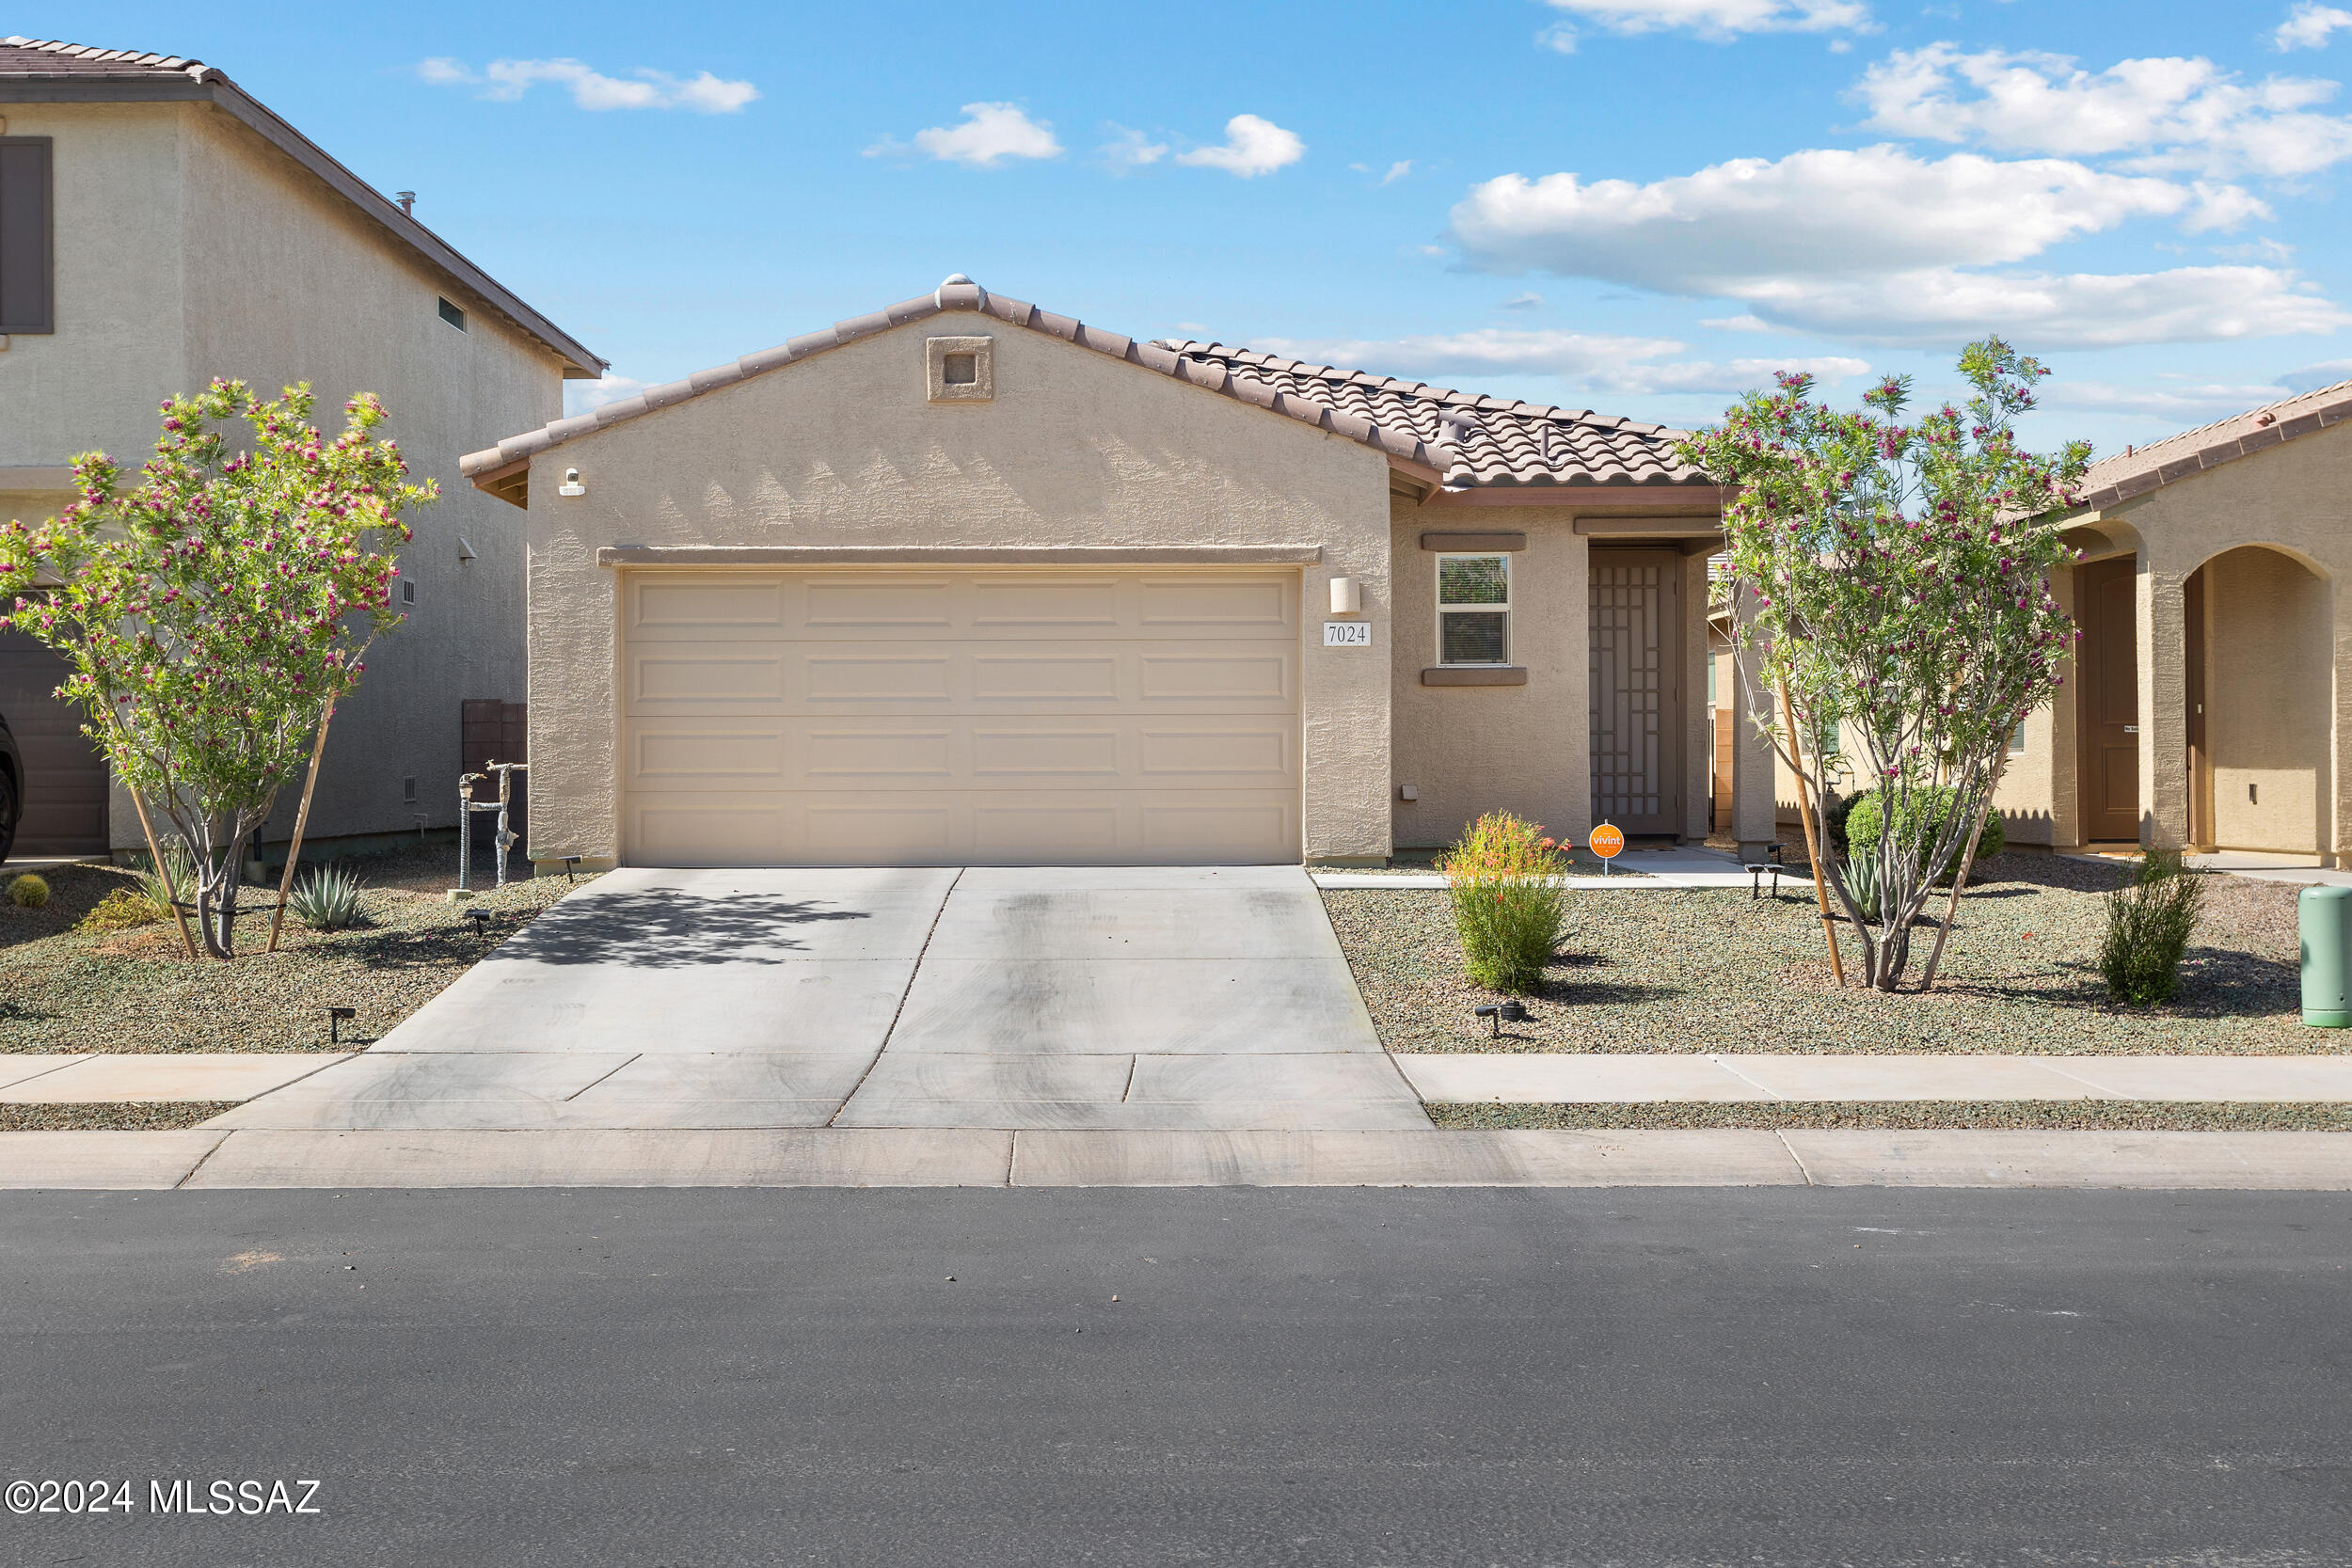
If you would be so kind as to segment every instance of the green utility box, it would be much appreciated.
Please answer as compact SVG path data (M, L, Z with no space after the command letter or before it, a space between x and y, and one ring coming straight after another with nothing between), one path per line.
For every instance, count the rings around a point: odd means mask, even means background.
M2300 942L2302 1020L2307 1026L2328 1028L2352 1027L2352 886L2311 886L2303 890L2297 902Z

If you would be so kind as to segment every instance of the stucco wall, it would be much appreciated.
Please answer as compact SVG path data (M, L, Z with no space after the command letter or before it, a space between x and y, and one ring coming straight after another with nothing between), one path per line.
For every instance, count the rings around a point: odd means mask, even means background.
M2199 566L2213 563L2216 593L2230 579L2228 609L2217 600L2209 616L2208 735L2213 752L2216 836L2227 847L2352 856L2352 782L2344 764L2352 720L2352 607L2336 588L2352 571L2352 430L2338 425L2174 482L2116 506L2073 518L2135 552L2140 578L2142 805L2144 829L2167 843L2186 840L2188 821L2182 586ZM2004 803L2052 814L2056 842L2074 843L2072 672L2053 720L2053 769L2046 794L2004 790ZM2230 621L2254 629L2248 651L2222 663ZM2249 545L2280 552L2280 560L2216 561ZM2260 809L2246 798L2249 782L2260 786ZM2287 570L2288 558L2309 571Z
M134 464L152 446L155 406L185 380L182 232L187 212L181 171L184 104L0 103L10 135L53 137L56 332L44 335L12 334L0 359L0 467L62 467L75 453L98 449Z
M409 516L415 537L400 553L401 575L417 582L419 597L405 625L372 649L361 686L337 713L309 831L324 836L454 825L461 757L460 704L468 698L522 699L525 684L524 514L466 483L456 461L502 436L561 416L561 364L550 352L439 277L275 148L225 115L197 106L185 143L186 363L195 381L239 376L265 394L300 379L311 382L322 429L339 428L342 403L360 389L377 393L392 416L381 432L401 444L415 481L437 480L440 501ZM468 312L463 332L440 320L437 303L445 295ZM294 804L290 790L269 836L290 832ZM417 779L418 805L404 803L404 779ZM461 560L461 538L475 556Z
M1321 545L1324 559L1302 573L1306 853L1316 860L1382 856L1389 852L1390 705L1386 647L1391 635L1386 461L1371 449L993 318L955 311L910 325L574 440L533 460L530 484L530 649L534 852L608 860L619 854L616 681L619 630L616 573L595 561L604 545L819 546ZM925 339L950 335L993 338L994 401L933 404L926 400ZM1323 648L1329 578L1359 579L1373 649ZM579 468L587 495L559 497L563 472Z
M1417 787L1419 800L1394 804L1394 833L1399 847L1436 847L1454 841L1467 824L1489 810L1507 809L1581 842L1590 827L1588 541L1573 532L1571 513L1550 509L1491 508L1434 514L1405 497L1392 498L1391 535L1397 600L1390 659L1395 719L1394 783ZM1509 657L1529 673L1521 687L1425 687L1421 673L1438 663L1436 602L1438 553L1420 548L1422 531L1524 531L1527 548L1514 553Z
M2213 753L2214 837L2219 847L2318 852L2326 847L2329 698L2329 596L2327 585L2294 560L2272 550L2232 550L2208 563L2208 736Z
M309 831L320 838L453 824L463 698L520 699L524 684L522 514L465 483L455 465L463 453L561 414L561 365L549 352L460 293L263 139L210 104L5 104L10 134L55 137L57 332L13 338L0 359L0 466L62 466L72 453L97 447L135 465L153 444L157 404L219 376L242 377L265 396L296 380L312 383L323 429L339 428L342 402L359 389L381 395L415 477L439 481L442 502L411 517L416 535L400 561L421 594L409 624L371 651L362 685L338 713ZM0 513L29 518L49 515L69 497L54 493L0 495ZM140 843L135 818L119 791L111 834L120 848ZM443 293L469 310L469 331L457 332L437 315ZM292 828L292 789L264 837L281 837ZM403 803L403 780L418 779L419 807ZM460 562L461 537L476 558Z

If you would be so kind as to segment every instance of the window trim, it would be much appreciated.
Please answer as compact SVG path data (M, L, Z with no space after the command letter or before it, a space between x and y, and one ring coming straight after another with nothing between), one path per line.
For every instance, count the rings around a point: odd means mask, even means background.
M43 186L40 216L43 278L40 293L45 312L37 324L14 324L0 317L0 335L54 336L57 311L56 249L56 166L53 135L0 135L0 147L40 147L43 152Z
M1511 554L1503 550L1438 552L1433 576L1433 596L1436 607L1435 627L1437 668L1485 670L1510 667L1514 636L1513 620L1516 593ZM1500 613L1503 619L1502 657L1494 660L1467 661L1450 660L1445 657L1445 616L1449 611ZM1449 603L1444 596L1444 564L1453 560L1496 561L1502 562L1504 598L1502 603Z
M464 307L451 300L445 295L437 295L437 315L444 324L463 333L469 331L468 313Z

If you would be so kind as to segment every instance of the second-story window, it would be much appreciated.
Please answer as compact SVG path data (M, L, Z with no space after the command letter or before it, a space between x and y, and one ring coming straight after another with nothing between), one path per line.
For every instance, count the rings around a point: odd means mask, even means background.
M465 310L446 298L438 298L438 314L445 323L461 331L467 330L467 315Z
M49 137L0 137L0 334L46 334L54 332L54 283L52 142Z

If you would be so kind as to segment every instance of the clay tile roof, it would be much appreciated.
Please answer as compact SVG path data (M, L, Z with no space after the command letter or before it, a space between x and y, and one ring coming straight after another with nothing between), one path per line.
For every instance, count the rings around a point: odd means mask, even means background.
M1438 477L1446 490L1515 487L1714 485L1705 471L1674 463L1670 449L1683 433L1618 418L1460 392L1211 344L1184 341L1139 342L990 292L959 273L928 295L788 341L783 345L509 438L461 460L461 471L480 483L572 439L890 328L948 310L977 310L1013 325L1038 331L1301 421L1381 451L1393 463Z
M0 106L13 102L203 102L213 103L275 145L495 314L537 341L562 361L565 379L596 379L608 364L409 214L242 89L218 69L191 58L10 36L0 39Z
M2102 460L2090 466L2079 488L2079 504L2085 507L2107 506L2352 418L2352 380L2293 396Z
M28 39L13 36L0 40L0 73L16 76L186 75L199 79L226 80L199 60L125 50L108 50L56 40Z
M1440 452L1443 483L1448 489L1530 486L1650 486L1714 484L1703 470L1676 462L1671 449L1686 433L1586 410L1572 410L1454 390L1214 343L1172 341L1167 346L1188 360L1215 365L1391 430L1410 432Z

